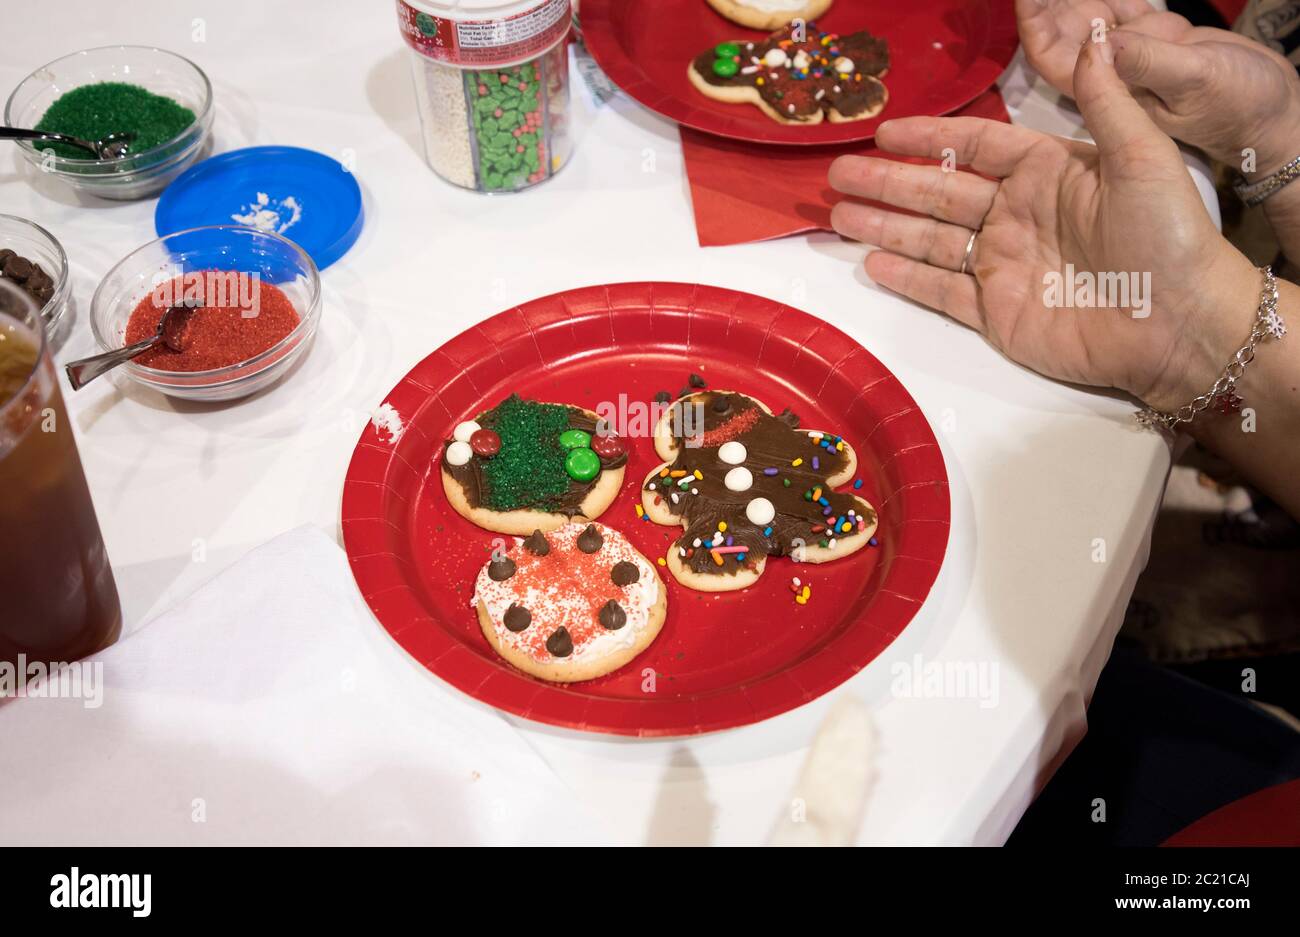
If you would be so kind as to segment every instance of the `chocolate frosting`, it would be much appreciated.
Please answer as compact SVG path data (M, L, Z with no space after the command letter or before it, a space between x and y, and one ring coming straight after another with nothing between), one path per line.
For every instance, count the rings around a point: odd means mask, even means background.
M707 84L719 87L746 87L756 89L763 100L782 116L790 120L810 120L821 110L834 110L844 117L853 117L879 106L884 100L885 92L882 85L872 79L881 75L889 68L889 55L886 41L872 36L865 30L843 36L818 31L813 23L806 26L805 42L795 42L789 25L764 40L753 42L737 41L740 51L740 72L730 77L719 76L712 67L716 56L713 48L702 52L693 60L693 68ZM799 51L807 53L812 60L806 78L796 77L796 68L784 66L774 67L762 63L766 53L778 47L792 60ZM840 74L833 65L841 57L850 59L856 67L852 73Z
M465 465L455 466L447 461L445 453L452 440L448 438L444 442L444 455L440 464L462 488L470 506L491 508L485 504L486 483L483 469L488 459L476 453ZM591 481L581 482L571 478L565 491L556 499L524 506L561 514L570 517L581 513L581 505L601 477L598 473ZM569 428L582 430L594 436L597 431L597 421L579 408L567 407L569 414ZM496 407L474 418L483 429L494 429L496 424ZM625 452L613 458L601 460L601 470L617 468L626 464L627 456Z
M690 437L674 434L678 452L668 471L684 471L693 480L682 489L675 478L653 475L643 483L647 498L658 496L674 515L685 520L686 528L675 547L694 552L681 560L691 569L704 574L732 575L765 556L788 556L801 544L811 548L834 536L852 536L854 532L830 535L822 528L831 519L844 517L849 509L863 513L868 524L875 521L874 511L864 509L861 502L851 494L832 491L824 480L843 471L847 461L844 453L819 446L807 433L796 430L792 413L772 417L746 395L707 391L675 404L669 415L671 428L688 427L700 434L699 426L677 416L677 408L701 403L699 418L704 424L699 446L689 446ZM735 466L719 458L720 447L727 441L741 442L747 453L742 465L750 470L754 481L749 489L738 493L727 488L723 478ZM710 541L722 521L727 525L724 534L732 546L746 546L745 562L738 562L735 554L724 554L720 567L707 548L695 548L695 540ZM766 525L754 525L745 514L748 503L759 496L768 499L776 510L775 518ZM804 495L819 486L832 511L825 516L824 505ZM712 405L720 395L728 398L726 411L719 412ZM777 469L776 475L763 474L768 467ZM812 457L818 458L818 469L812 468ZM675 492L679 495L675 504L670 495ZM790 464L801 457L800 466ZM703 478L692 478L696 470Z

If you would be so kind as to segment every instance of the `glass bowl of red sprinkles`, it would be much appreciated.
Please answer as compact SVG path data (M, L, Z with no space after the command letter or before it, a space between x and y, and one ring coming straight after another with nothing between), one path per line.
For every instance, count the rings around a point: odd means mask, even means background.
M281 236L249 227L221 225L183 230L146 244L123 259L103 278L92 300L90 316L93 333L102 350L113 350L154 335L166 310L179 305L189 310L182 330L123 365L121 370L138 383L171 396L200 401L232 400L260 391L284 376L309 346L318 326L321 310L319 273L314 262L298 245Z

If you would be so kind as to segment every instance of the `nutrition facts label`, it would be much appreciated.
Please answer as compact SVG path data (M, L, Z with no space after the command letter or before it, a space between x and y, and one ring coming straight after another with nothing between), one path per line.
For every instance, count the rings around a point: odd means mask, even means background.
M457 23L457 37L461 48L472 48L509 46L526 42L546 31L568 16L569 0L550 0L529 13L504 20Z
M520 61L540 54L564 36L569 27L570 0L540 0L533 8L510 17L500 19L456 21L440 18L412 7L402 0L397 0L400 29L408 45L430 58L449 64L473 67L492 67Z

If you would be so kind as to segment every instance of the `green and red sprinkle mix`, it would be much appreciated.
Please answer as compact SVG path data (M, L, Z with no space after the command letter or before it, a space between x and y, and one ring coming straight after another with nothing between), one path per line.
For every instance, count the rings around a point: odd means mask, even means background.
M511 68L494 71L466 72L466 80L477 147L479 177L485 190L515 189L545 179L547 161L539 63L531 62Z
M128 132L135 135L130 144L130 153L139 153L168 142L183 133L195 120L194 112L170 98L155 94L140 86L121 82L99 82L71 89L53 102L34 129L61 133L92 141L102 139L114 133ZM37 141L38 150L51 149L58 156L73 159L94 160L87 152L63 143Z
M559 441L559 436L570 428L570 413L566 406L524 400L517 395L513 395L497 406L491 426L500 437L500 451L484 463L483 472L485 483L484 504L491 509L505 511L531 507L546 511L554 510L571 483L565 464L566 451Z

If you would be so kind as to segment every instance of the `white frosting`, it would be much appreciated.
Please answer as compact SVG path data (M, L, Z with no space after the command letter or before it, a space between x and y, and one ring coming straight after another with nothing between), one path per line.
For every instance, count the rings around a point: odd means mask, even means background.
M404 422L399 412L390 404L386 402L380 405L372 414L370 422L377 432L388 434L388 443L395 443L401 436L404 431Z
M461 466L467 464L470 460L473 454L471 447L467 442L461 441L455 441L448 445L446 452L446 459L449 464L453 466Z
M472 607L482 600L500 642L532 656L531 650L525 639L549 634L569 616L585 616L590 613L590 603L585 595L561 592L553 586L526 581L529 577L522 571L501 582L492 581L486 563L477 577ZM596 556L611 568L620 561L632 561L641 573L637 582L620 588L623 598L618 602L626 614L626 623L614 632L602 629L582 643L575 636L573 653L564 658L544 657L544 663L571 666L604 657L619 649L633 646L644 634L650 619L650 611L658 601L660 584L653 566L618 532L599 524L594 524L605 541ZM586 527L586 523L572 523L546 534L551 551L542 561L556 561L566 553L577 551L576 540ZM511 632L503 623L505 612L515 602L529 609L533 617L527 629L520 633ZM522 538L515 538L515 547L508 553L522 563Z
M812 62L811 58L806 51L800 49L795 56L793 62L795 68L801 70L807 70Z
M738 465L745 461L747 457L747 451L745 446L741 443L733 440L724 443L719 447L718 454L719 459L727 464Z
M477 422L472 420L460 422L453 431L453 439L459 442L468 442L473 433L477 431L481 428Z

